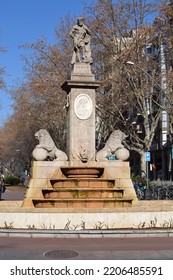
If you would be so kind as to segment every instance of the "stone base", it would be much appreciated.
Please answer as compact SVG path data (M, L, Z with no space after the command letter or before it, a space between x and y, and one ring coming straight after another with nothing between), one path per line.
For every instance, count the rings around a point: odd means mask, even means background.
M152 229L162 228L169 229L173 215L173 201L164 201L158 200L156 201L139 201L137 206L111 209L66 209L49 209L27 208L21 207L19 202L14 204L14 202L0 201L0 226L2 229L6 226L10 226L14 229L47 229L68 230L81 230L85 229L89 230L98 229L102 230L107 229L137 229L154 228Z
M64 162L56 161L51 162L47 161L34 161L32 167L32 177L22 205L22 207L57 208L97 208L101 207L106 208L122 207L131 206L137 199L130 176L129 162L115 161L107 161L99 162L91 161L84 164L79 161ZM64 174L64 170L70 168L74 168L75 172L79 171L79 174L74 175L70 178ZM98 174L95 174L93 179L93 172L100 170L103 171L99 174L99 178L94 177ZM85 170L89 174L80 174L81 170Z

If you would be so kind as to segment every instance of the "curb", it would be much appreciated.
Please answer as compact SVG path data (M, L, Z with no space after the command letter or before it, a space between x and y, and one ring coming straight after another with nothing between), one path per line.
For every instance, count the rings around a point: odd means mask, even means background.
M35 230L15 229L0 229L0 237L22 237L27 238L25 237L32 238L85 238L131 238L152 237L173 237L173 229L168 230L164 229L158 230L151 229L145 230Z

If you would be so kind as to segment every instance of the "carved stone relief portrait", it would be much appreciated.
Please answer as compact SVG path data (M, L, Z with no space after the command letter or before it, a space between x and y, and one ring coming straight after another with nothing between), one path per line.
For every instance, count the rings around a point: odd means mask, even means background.
M88 95L84 94L81 94L77 96L74 103L74 109L75 113L78 118L83 120L87 119L91 116L93 109L93 104L91 99Z

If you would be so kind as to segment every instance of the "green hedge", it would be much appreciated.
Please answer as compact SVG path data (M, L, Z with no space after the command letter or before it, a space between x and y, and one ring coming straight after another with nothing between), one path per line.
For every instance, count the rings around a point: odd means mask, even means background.
M140 176L135 176L137 177L132 177L132 182L134 183L135 182L140 184L144 186L145 185L147 185L147 180L143 178Z
M4 181L5 179L5 184L14 185L18 185L20 182L20 178L16 176L10 175L6 176L5 175Z

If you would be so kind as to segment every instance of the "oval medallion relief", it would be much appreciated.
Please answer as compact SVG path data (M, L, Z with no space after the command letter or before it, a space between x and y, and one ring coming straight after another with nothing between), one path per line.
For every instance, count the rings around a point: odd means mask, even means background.
M84 94L79 94L76 98L74 104L74 109L75 113L78 118L83 120L87 119L91 116L93 109L93 104L91 99L88 95Z

